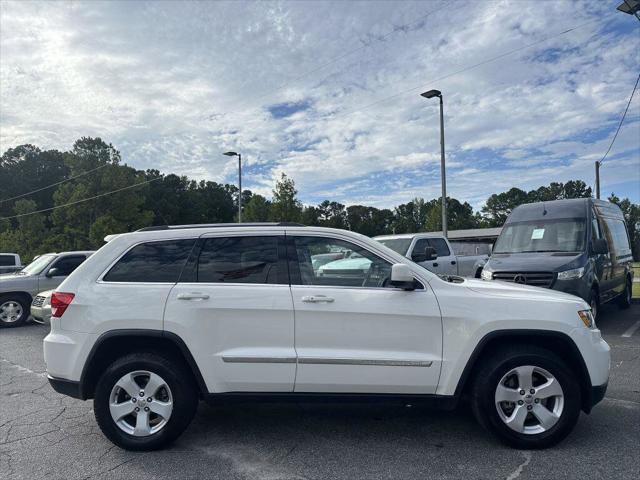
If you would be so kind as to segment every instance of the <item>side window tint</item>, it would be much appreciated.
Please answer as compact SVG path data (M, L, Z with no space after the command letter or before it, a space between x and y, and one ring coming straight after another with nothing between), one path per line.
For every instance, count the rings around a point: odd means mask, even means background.
M264 236L260 237L230 237L205 239L199 256L196 278L198 282L209 283L239 283L262 284L277 284L279 272L278 257L278 238L274 236Z
M321 237L305 237L301 236L294 238L295 249L297 261L294 267L298 267L300 274L300 284L307 285L343 286L377 288L388 287L391 271L391 264L365 249L356 245L341 240Z
M450 255L450 251L445 240L440 238L422 238L417 241L413 251L424 251L425 248L429 246L435 248L438 257L445 257Z
M67 257L64 257L55 262L50 268L56 268L57 270L56 276L67 276L71 274L76 268L86 260L86 256L71 256Z
M605 232L610 249L617 258L624 257L631 254L631 251L628 236L624 222L620 220L609 218L605 218Z
M14 266L16 262L15 263L15 259L16 258L11 255L0 255L0 266Z
M133 248L124 255L110 270L102 279L107 282L135 282L158 283L176 283L195 242L195 238L186 240L174 240L144 243Z

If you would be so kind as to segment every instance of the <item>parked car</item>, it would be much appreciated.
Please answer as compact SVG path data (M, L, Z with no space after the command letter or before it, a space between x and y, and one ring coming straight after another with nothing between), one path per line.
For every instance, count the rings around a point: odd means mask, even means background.
M580 297L589 303L596 318L600 305L615 299L623 309L631 305L633 275L631 247L623 213L617 205L604 201L589 198L564 200L522 205L514 209L508 218L495 245L493 254L483 269L482 278L486 280L498 280L519 283L563 291Z
M32 319L36 322L42 324L49 324L51 316L51 297L53 290L43 292L39 293L33 300L30 310Z
M472 255L456 255L452 246L448 239L437 233L416 233L414 234L390 235L374 237L374 239L395 251L421 265L434 273L446 275L457 275L467 277L473 277L480 273L475 268L477 261L488 259L488 254Z
M94 252L88 251L78 251L76 252L50 253L37 256L33 262L19 271L14 273L0 276L0 327L16 327L24 324L28 319L33 298L38 292L55 288L71 273Z
M11 273L22 269L23 267L21 263L20 256L14 253L0 253L0 275L2 274Z
M48 380L56 391L81 399L93 398L96 420L105 435L118 446L132 450L158 449L180 435L194 417L199 399L267 398L303 400L384 399L454 408L462 397L469 398L478 421L510 446L527 449L550 446L567 436L577 422L581 410L587 412L604 397L609 374L609 348L594 323L587 303L568 294L519 285L453 277L441 278L380 243L351 231L270 223L266 225L156 227L116 236L67 278L52 295L51 333L43 341ZM312 253L348 250L370 261L362 276L342 277L319 275L312 266Z

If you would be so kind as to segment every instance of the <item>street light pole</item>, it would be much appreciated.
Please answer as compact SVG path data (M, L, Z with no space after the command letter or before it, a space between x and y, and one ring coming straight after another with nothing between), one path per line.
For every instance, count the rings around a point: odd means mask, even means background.
M238 182L239 186L238 201L238 223L242 223L242 171L241 154L231 151L223 153L226 156L238 156Z
M595 161L595 173L596 199L600 199L600 161Z
M440 134L441 156L441 176L442 222L442 229L443 235L446 239L448 237L447 218L446 183L445 152L444 122L443 107L443 97L441 92L437 90L430 90L420 95L428 99L435 97L439 97L440 113Z

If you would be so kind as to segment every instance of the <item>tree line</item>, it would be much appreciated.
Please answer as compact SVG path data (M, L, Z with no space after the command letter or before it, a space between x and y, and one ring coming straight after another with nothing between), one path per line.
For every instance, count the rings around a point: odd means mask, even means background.
M46 150L27 144L8 149L0 159L0 252L18 252L25 261L47 251L61 251L99 248L108 234L132 231L146 226L173 224L224 223L237 221L238 188L234 185L194 180L182 175L165 174L153 169L144 171L135 169L123 163L119 151L99 138L83 137L75 142L70 151ZM348 229L370 236L392 233L406 233L441 230L441 202L439 198L428 200L416 198L393 208L379 208L362 205L346 206L336 201L326 200L317 205L302 205L294 181L284 174L276 182L270 199L246 189L242 191L243 208L242 220L248 222L287 221L311 225ZM501 226L513 208L523 203L592 196L592 190L583 181L573 180L565 183L555 182L527 192L517 188L491 195L481 210L475 212L469 203L448 197L448 225L450 230ZM640 255L640 206L612 194L609 200L619 204L627 217L635 258ZM120 191L109 195L101 195L116 190Z

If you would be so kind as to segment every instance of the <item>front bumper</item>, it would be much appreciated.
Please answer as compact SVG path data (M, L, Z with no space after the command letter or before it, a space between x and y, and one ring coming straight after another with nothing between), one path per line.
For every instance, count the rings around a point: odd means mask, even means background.
M46 324L50 324L51 314L51 306L46 306L38 307L32 305L30 309L30 313L33 318L37 323Z
M602 385L592 387L591 392L590 406L589 410L601 401L602 401L605 396L608 385L608 382Z

